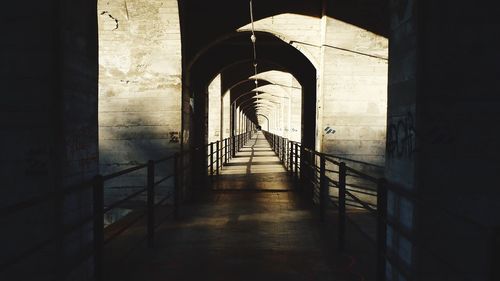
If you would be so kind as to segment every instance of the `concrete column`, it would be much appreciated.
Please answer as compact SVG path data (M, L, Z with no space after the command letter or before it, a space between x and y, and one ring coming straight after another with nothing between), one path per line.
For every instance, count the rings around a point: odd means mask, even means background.
M98 4L99 36L99 130L100 172L106 174L129 168L152 159L158 159L179 151L181 140L182 112L181 43L179 18L176 0L147 1L143 0L100 0ZM146 175L140 172L109 182L106 194L107 202L123 197L137 190L137 186L141 186ZM173 180L162 184L161 188L173 188ZM187 121L191 113L189 107L191 102L187 100ZM165 173L174 166L158 168Z
M391 40L386 175L389 181L388 213L392 218L392 222L400 225L400 229L388 225L388 247L398 254L401 263L416 268L420 280L446 280L465 279L482 281L495 279L495 250L492 236L487 229L498 225L500 211L498 203L497 174L500 169L498 145L500 138L497 128L500 120L498 110L500 103L497 94L500 90L498 82L500 41L497 35L499 21L495 11L488 5L472 5L467 1L455 1L451 4L432 1L393 2L391 18ZM401 269L395 264L388 262L388 274L395 276L401 273Z
M227 92L226 92L222 98L222 139L227 138L231 135L230 132L230 122L231 114L230 109L231 111L230 100L230 95L229 91Z
M0 81L2 86L3 121L0 125L2 136L1 156L2 162L1 177L6 188L0 189L1 205L3 209L40 197L47 196L48 200L2 218L2 261L9 260L64 229L65 225L77 224L81 219L92 213L91 190L83 190L70 196L56 197L53 193L59 193L75 184L90 180L98 171L97 83L98 77L97 10L96 2L80 0L69 1L47 1L12 2L2 3L2 57ZM63 280L90 280L92 271L91 258L83 260L73 268L61 268L61 261L76 260L85 253L92 242L91 224L76 230L71 236L56 237L56 242L1 273L0 280L43 280L67 277Z
M319 111L318 117L319 121L317 145L324 152L364 161L376 164L383 165L385 158L386 113L387 95L388 39L381 36L329 16L334 7L335 3L329 1L324 7L322 22L322 37L318 105Z
M221 75L218 75L212 82L209 86L208 91L209 96L208 107L209 107L208 111L209 116L208 125L208 143L213 142L221 139L221 115L222 111L221 96Z

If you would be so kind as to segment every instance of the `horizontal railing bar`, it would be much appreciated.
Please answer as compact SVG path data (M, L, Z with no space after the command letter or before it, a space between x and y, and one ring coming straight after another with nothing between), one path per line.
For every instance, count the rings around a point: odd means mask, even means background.
M142 164L138 166L137 166L127 169L114 173L107 175L103 176L103 181L107 181L108 180L113 179L120 176L134 172L147 167L147 164Z
M342 160L344 160L356 163L361 164L378 168L383 169L385 168L382 166L371 163L361 161L348 158L342 157L336 155L330 154L325 154L325 156L336 158Z
M346 201L345 205L348 206L360 209L364 211L368 211L364 209L362 205L357 204L357 202L346 197ZM329 196L331 203L335 203L336 207L337 206L339 205L337 203L339 198L340 197L331 195Z
M377 184L379 179L364 173L350 167L346 166L346 170L354 173L358 176L367 180L369 180ZM352 175L347 173L346 176L352 176Z
M363 206L366 210L371 212L376 218L377 214L377 211L369 206L369 205L361 200L357 197L352 194L349 190L347 190L345 191L346 195L348 195L355 201L359 204Z
M331 177L325 176L326 179L330 182L338 186L339 182L338 184L338 181L335 180L330 178Z
M108 207L104 208L103 214L104 213L106 213L110 211L118 206L135 197L147 191L147 188L144 188L140 190L135 192L130 195L129 195L123 199L122 199L111 204Z
M175 174L170 174L172 175L169 175L154 183L154 185L155 187L159 185L169 179L175 176Z
M377 194L375 190L375 193L366 192L366 190L360 190L349 188L346 189L349 190L349 191L358 193L367 195L372 196L377 196L378 194L378 192ZM356 188L355 186L349 185L346 184L346 188L347 186L351 187L355 187Z
M172 154L172 155L162 158L161 158L157 160L152 161L156 164L160 164L159 163L167 161L172 159L175 158L176 154L176 153Z

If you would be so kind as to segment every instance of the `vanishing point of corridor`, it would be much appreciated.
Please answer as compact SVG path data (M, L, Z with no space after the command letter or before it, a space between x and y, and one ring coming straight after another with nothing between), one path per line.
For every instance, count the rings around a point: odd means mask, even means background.
M358 272L352 258L338 253L329 241L333 241L331 235L319 221L305 201L301 200L284 168L264 137L259 131L222 170L220 176L213 181L213 190L184 208L182 218L176 223L163 225L157 232L155 247L149 250L143 247L129 253L124 263L118 265L120 270L110 270L108 280L250 280L365 280Z

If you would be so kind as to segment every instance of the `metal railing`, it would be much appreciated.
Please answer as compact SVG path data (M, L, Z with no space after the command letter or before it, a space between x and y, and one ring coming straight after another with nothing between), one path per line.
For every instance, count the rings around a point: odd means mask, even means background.
M179 211L179 190L182 177L186 167L182 170L180 166L181 153L176 153L168 157L154 161L150 160L147 164L140 165L108 175L97 175L91 180L69 188L60 193L55 193L13 205L0 211L0 217L7 217L32 207L56 200L62 202L70 195L87 190L92 191L93 209L92 214L80 220L69 227L65 227L62 231L9 259L0 263L0 272L3 272L33 255L45 248L57 243L62 239L82 229L88 224L93 224L93 250L89 251L77 258L75 264L64 267L55 279L61 280L82 262L92 257L94 258L94 269L96 280L101 280L102 276L103 247L143 218L147 217L146 229L148 245L153 246L155 229L170 216L177 218ZM105 205L104 199L105 182L145 169L147 169L146 186L119 200ZM104 226L105 214L146 193L146 208L132 220L128 222L122 227L107 237L105 237ZM162 198L156 201L155 190L158 185L173 178L174 182L173 190ZM155 180L155 166L161 163L171 162L174 166L173 171L159 180ZM156 217L156 209L172 198L172 210L161 221L157 222Z
M208 155L207 154L208 164L207 168L209 176L219 175L222 167L231 159L235 156L235 155L253 135L253 131L248 131L241 134L235 136L212 142L207 145Z
M400 234L429 259L434 260L442 266L445 273L439 280L445 280L476 281L475 277L469 276L460 268L444 259L430 247L420 242L403 226L387 213L388 193L400 194L407 193L403 189L394 187L383 178L384 167L361 161L319 152L303 147L301 143L292 141L277 135L264 131L266 138L284 166L292 176L298 189L306 194L307 198L317 205L321 221L325 220L327 209L332 206L338 210L338 248L344 251L346 243L346 222L348 221L371 242L376 246L377 264L377 281L386 280L386 272L387 261L394 265L406 280L417 280L417 267L403 263L398 254L391 249L387 247L387 231L388 227ZM446 209L433 202L420 198L415 194L403 194L404 198L411 198L414 204L441 216L447 216L447 220L458 222L472 228L477 229L488 242L491 259L489 278L483 280L500 280L500 229L496 227L485 226ZM376 229L375 233L365 230L363 225L358 223L347 214L349 209L364 210L368 216L375 220Z
M53 280L62 280L83 262L93 257L95 280L102 280L103 272L103 254L104 246L141 220L146 216L146 239L149 247L154 246L155 230L170 217L178 218L180 207L180 192L184 187L184 179L186 174L192 166L189 160L184 161L188 154L198 152L202 147L198 147L191 150L180 152L158 160L150 160L146 163L107 175L96 175L92 180L68 187L62 192L54 192L25 201L0 209L0 218L6 218L33 207L53 202L62 207L64 200L78 192L87 191L92 192L93 206L92 214L80 220L69 227L65 227L61 231L23 251L0 262L0 275L14 266L49 247L54 246L72 234L82 230L89 224L93 225L92 235L93 247L76 259L73 264L62 266L56 266L61 269ZM213 164L216 164L216 170L218 174L221 167L241 149L246 141L251 138L252 132L245 133L206 145L205 148L210 147L211 152L207 157L211 173L213 175ZM146 185L121 199L108 204L104 203L105 183L132 173L146 170ZM104 227L105 214L120 207L136 198L146 195L146 206L134 218L127 222L119 229L107 234ZM173 190L158 199L156 187L169 180L173 180ZM159 164L170 162L173 167L167 175L157 179L156 170ZM159 207L170 200L172 201L171 209L160 221L156 218Z

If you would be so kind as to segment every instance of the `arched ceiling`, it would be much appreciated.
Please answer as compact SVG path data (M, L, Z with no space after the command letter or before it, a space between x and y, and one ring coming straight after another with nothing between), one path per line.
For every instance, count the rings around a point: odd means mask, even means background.
M254 79L248 79L253 76L254 76L255 72L253 65L250 63L244 62L246 63L234 64L226 68L221 72L222 76L222 92L224 93L234 87L239 83L243 83L250 80L255 88ZM264 62L260 62L258 66L258 72L265 72L278 69L276 65ZM259 79L259 85L268 84L264 80L266 79ZM248 40L247 44L250 44L250 41ZM249 57L252 54L248 54ZM279 70L287 71L283 69Z
M252 45L249 39L251 34L245 31L240 33L234 33L233 36L209 49L192 64L188 71L190 75L190 81L195 81L198 85L205 86L217 75L224 72L227 69L231 69L237 65L246 64L248 68L253 69L253 60L252 56L253 52ZM316 70L309 60L298 50L269 33L259 32L257 36L260 42L258 52L257 60L259 73L262 64L264 72L270 69L282 70L291 73L302 84L312 76L313 74L315 78ZM248 78L248 76L239 77L239 80Z
M249 1L241 0L213 0L209 1L191 0L179 0L180 19L182 32L183 50L183 59L188 63L200 52L215 41L224 37L250 22ZM326 1L327 15L370 31L387 37L388 31L388 0L342 0ZM303 15L318 18L322 17L323 0L253 0L254 19L257 20L281 14L288 13Z
M206 87L212 79L222 72L222 90L224 93L227 89L231 89L231 104L240 95L255 89L255 81L249 79L249 77L255 74L252 54L253 52L252 45L249 39L250 33L246 32L240 32L218 44L214 45L195 61L187 71L190 89L199 89L197 94L203 94L202 89ZM298 50L269 33L260 32L257 34L260 43L258 53L258 72L263 71L278 70L284 72L288 72L298 80L300 84L305 84L310 85L310 91L315 91L315 85L316 69L306 57ZM259 81L259 86L264 86L270 84L266 81ZM252 114L249 118L256 120L255 114ZM245 98L237 102L244 102ZM253 95L248 95L249 99ZM196 83L195 87L192 86Z

